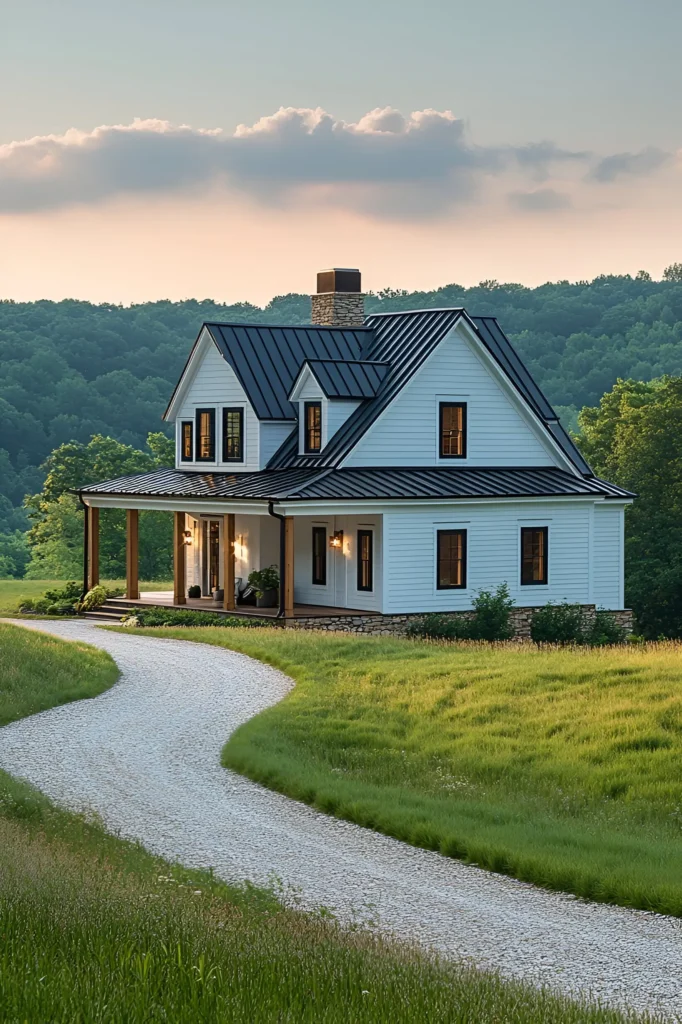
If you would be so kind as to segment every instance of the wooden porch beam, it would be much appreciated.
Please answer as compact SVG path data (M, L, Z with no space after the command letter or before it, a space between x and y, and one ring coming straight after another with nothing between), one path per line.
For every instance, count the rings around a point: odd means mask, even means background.
M185 513L175 511L174 516L174 604L186 605L186 588L185 584L186 574L185 560L186 556L185 552L186 548L184 541L185 520Z
M88 526L88 591L99 584L99 508L88 506L86 512L89 519Z
M284 610L286 619L294 616L294 574L295 570L294 551L294 517L288 515L285 519L285 562L283 578L284 578Z
M224 597L223 606L225 610L234 611L235 607L235 513L228 513L223 516L223 565Z
M130 600L139 600L139 512L135 509L127 509L126 514L126 597Z

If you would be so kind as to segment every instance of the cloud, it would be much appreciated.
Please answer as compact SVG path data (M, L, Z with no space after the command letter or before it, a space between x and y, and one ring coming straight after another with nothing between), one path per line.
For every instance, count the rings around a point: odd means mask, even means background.
M477 146L468 138L463 122L450 111L421 110L407 116L390 107L370 111L354 123L339 120L320 108L283 108L251 125L239 125L235 131L201 129L160 120L137 120L128 125L101 126L89 132L72 129L62 135L41 136L0 146L0 212L15 213L55 209L76 204L91 204L128 194L140 195L207 190L218 185L251 197L262 205L315 201L380 217L424 219L448 213L459 204L476 202L492 181L512 173L519 190L512 202L521 210L556 209L566 202L550 188L525 191L523 186L549 179L556 164L584 164L591 159L590 153L566 150L548 141L517 146ZM637 162L652 162L651 150L642 155L623 155L604 159L593 172L601 181L620 173L642 173ZM632 166L627 170L607 161L622 161L628 156Z
M508 198L510 204L520 210L530 212L545 212L571 208L572 204L570 197L551 188L544 188L526 192L515 192L509 193Z
M645 176L657 170L671 159L671 154L654 147L648 147L637 153L630 153L626 152L612 155L600 160L590 172L590 177L598 182L609 183L622 176Z

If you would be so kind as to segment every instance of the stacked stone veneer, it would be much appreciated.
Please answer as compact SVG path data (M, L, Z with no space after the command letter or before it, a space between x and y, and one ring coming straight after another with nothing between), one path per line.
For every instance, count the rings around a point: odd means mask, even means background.
M333 615L322 617L300 617L285 620L286 629L311 629L380 635L405 635L408 626L411 622L423 618L423 614L386 615L357 612L349 615ZM530 635L530 626L532 615L539 607L517 607L512 610L510 618L516 639L528 639ZM631 609L608 611L624 629L632 633L633 618ZM470 618L473 612L450 612L445 614L454 618ZM588 616L595 614L595 605L584 605L583 608Z
M362 327L364 323L364 294L359 292L327 292L312 295L312 323L319 326L328 326L352 328Z

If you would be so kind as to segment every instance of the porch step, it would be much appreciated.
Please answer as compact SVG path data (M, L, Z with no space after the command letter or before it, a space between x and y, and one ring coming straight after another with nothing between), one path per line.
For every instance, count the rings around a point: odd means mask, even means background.
M105 606L98 609L86 612L84 617L87 619L95 619L100 621L115 622L120 622L128 609L110 609Z

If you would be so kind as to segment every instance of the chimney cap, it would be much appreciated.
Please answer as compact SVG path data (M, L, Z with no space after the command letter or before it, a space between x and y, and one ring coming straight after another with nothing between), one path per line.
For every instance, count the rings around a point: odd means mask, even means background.
M350 293L361 293L361 274L358 269L338 268L331 268L317 273L317 293L343 292Z

